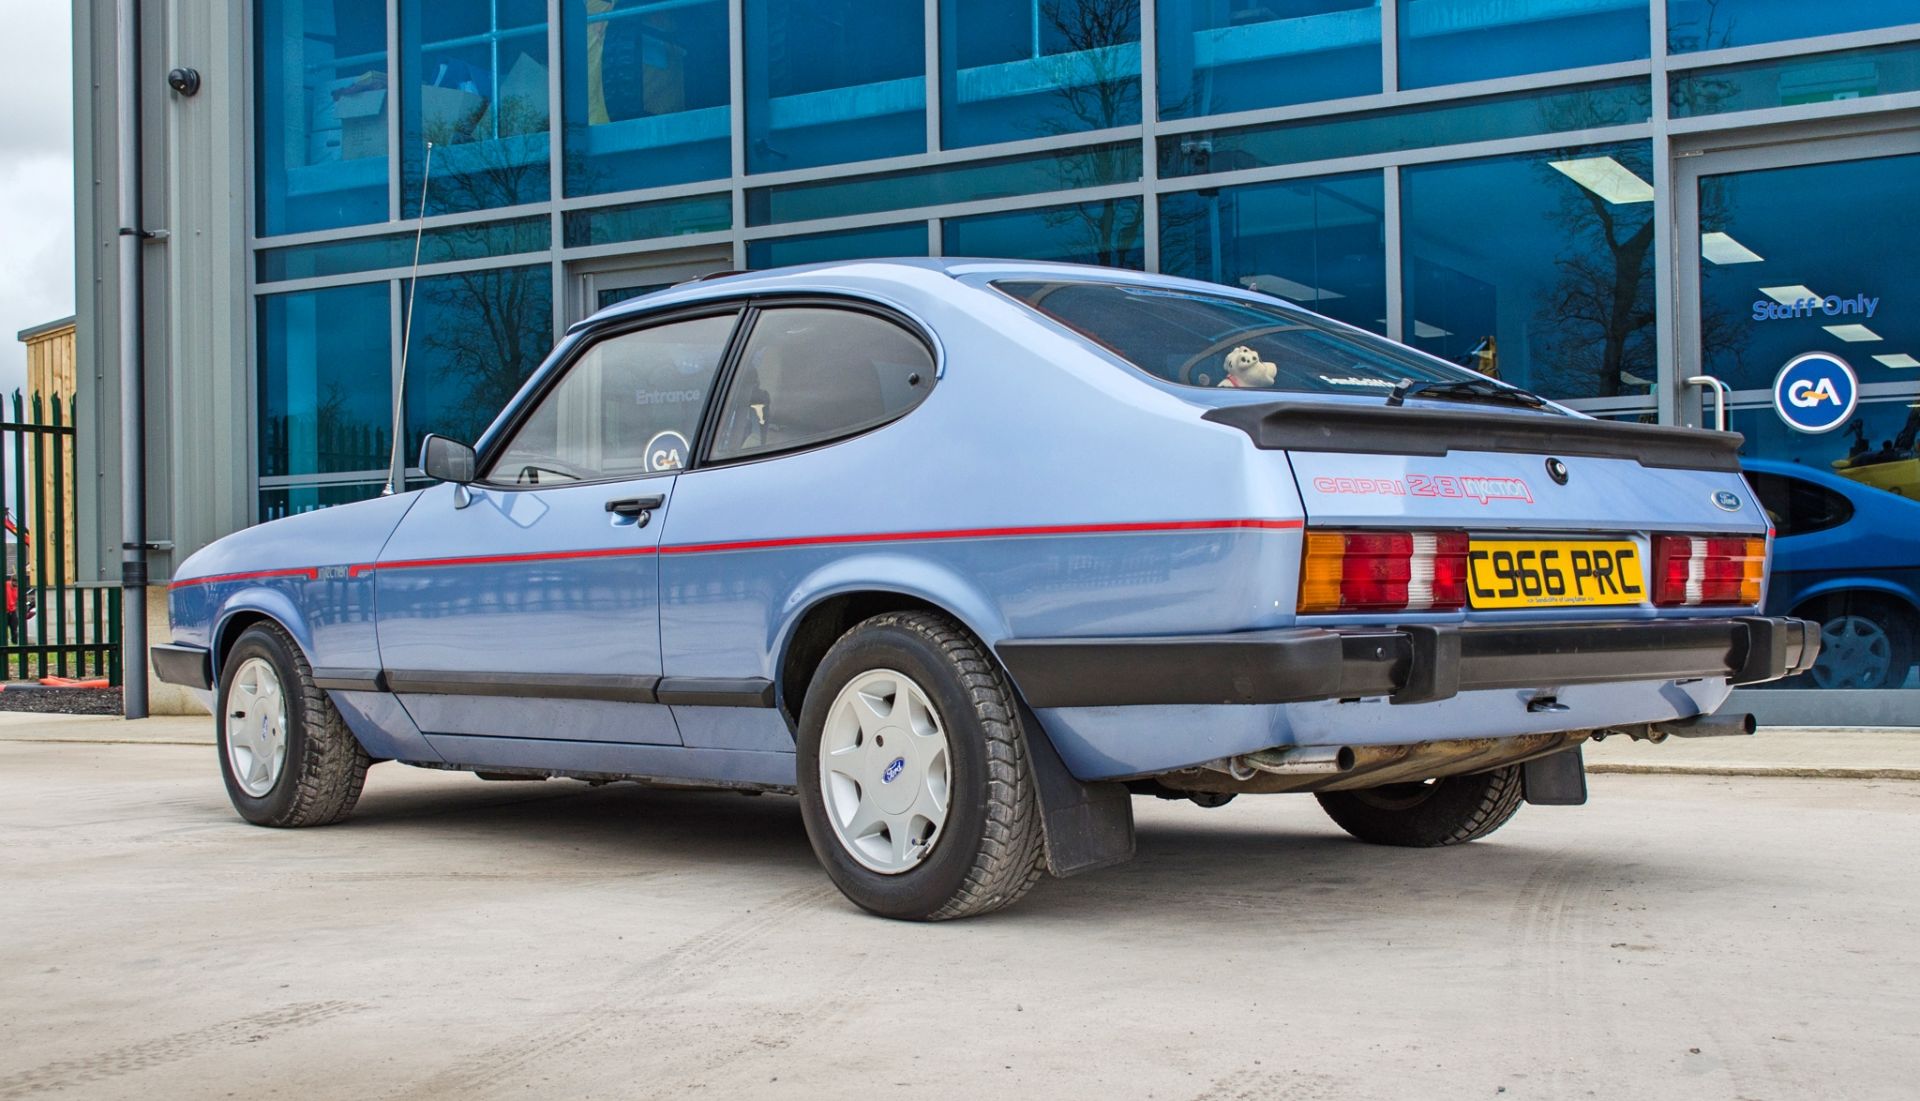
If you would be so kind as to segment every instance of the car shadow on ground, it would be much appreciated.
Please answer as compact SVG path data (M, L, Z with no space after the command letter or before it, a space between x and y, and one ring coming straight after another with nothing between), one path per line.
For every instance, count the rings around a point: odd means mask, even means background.
M1502 909L1575 876L1597 891L1611 886L1682 890L1708 889L1714 868L1669 866L1593 837L1593 844L1570 847L1528 829L1525 817L1494 839L1438 851L1391 849L1357 843L1326 821L1310 799L1297 797L1217 810L1141 801L1136 856L1127 863L1061 881L1044 881L1019 905L984 920L1029 922L1290 915L1353 915L1357 909L1395 912ZM618 869L627 874L701 867L790 884L795 877L824 877L812 854L795 800L789 796L681 791L618 783L594 788L575 781L438 783L382 792L378 771L348 828L359 837L382 833L382 842L439 845L438 858L456 862L467 847L496 861L505 853L532 878L568 867Z

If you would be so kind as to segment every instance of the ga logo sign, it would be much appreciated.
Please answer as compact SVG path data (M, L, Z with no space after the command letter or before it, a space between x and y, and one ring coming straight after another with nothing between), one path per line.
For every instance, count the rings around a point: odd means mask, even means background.
M1788 426L1805 433L1824 433L1840 427L1854 412L1858 394L1857 379L1850 365L1837 356L1822 351L1799 355L1786 364L1776 377L1773 388L1773 402L1778 415Z

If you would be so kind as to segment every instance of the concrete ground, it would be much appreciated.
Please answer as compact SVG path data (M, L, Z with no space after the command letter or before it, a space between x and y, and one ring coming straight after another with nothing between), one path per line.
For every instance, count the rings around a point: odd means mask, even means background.
M792 800L549 783L507 785L383 764L349 824L304 832L246 827L228 808L211 754L191 724L72 722L0 725L0 1101L22 1097L577 1098L597 1097L1256 1098L1911 1098L1920 1075L1919 783L1907 780L1596 774L1587 808L1530 808L1490 840L1451 851L1407 852L1350 843L1303 797L1246 798L1218 810L1142 800L1138 859L1127 866L1042 886L1011 911L967 922L922 927L867 918L842 901L813 862Z

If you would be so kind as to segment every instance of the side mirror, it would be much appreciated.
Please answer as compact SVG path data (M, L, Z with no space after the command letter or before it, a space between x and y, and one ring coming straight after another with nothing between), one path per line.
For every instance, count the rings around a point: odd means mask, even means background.
M420 465L426 476L435 480L465 485L476 481L476 454L472 447L437 434L428 434L423 441Z

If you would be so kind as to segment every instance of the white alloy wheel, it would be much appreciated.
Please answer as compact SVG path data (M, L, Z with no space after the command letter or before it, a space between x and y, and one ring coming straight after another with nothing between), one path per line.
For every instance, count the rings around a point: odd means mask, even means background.
M840 846L861 865L880 874L901 874L919 865L931 852L946 821L950 797L950 759L944 726L925 691L906 674L884 669L860 673L841 690L827 713L819 754L820 786L828 817Z
M249 797L263 798L273 789L283 771L287 750L287 708L281 682L272 664L263 657L249 657L236 672L227 703L225 725L228 758L234 780Z

